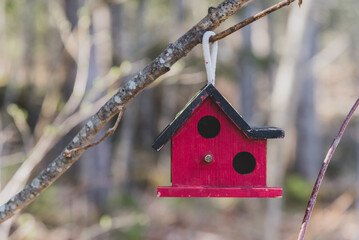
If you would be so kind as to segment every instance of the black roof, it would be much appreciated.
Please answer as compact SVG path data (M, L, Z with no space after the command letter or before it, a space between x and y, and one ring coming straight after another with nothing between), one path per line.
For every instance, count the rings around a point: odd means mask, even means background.
M255 139L282 138L284 137L284 131L281 129L273 127L250 127L244 120L241 116L221 94L212 84L208 84L201 89L187 104L182 111L178 113L176 117L162 132L156 139L152 145L153 148L158 151L162 149L162 148L167 142L177 131L182 125L192 114L193 110L199 106L208 97L212 97L215 101L220 107L223 111L232 121L236 125L242 130L247 137Z

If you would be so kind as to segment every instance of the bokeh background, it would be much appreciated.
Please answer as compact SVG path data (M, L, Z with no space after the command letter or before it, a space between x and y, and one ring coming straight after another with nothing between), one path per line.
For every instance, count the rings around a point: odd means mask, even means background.
M271 140L268 146L268 186L284 187L283 199L160 199L156 197L156 186L170 185L170 147L166 146L161 152L156 152L150 147L156 136L173 119L175 115L206 82L201 46L197 47L172 67L171 71L163 76L128 104L126 112L116 133L97 146L85 152L78 162L36 200L13 218L0 226L1 240L38 239L83 239L218 240L222 239L261 240L295 239L302 219L311 190L322 160L347 113L358 96L359 26L359 2L352 0L304 0L301 9L295 3L219 41L216 86L251 126L272 125L286 130L286 138L279 140ZM0 203L4 203L51 162L71 140L84 123L117 89L159 54L169 43L173 42L206 15L209 6L218 6L220 0L34 0L30 1L0 0ZM359 180L359 124L357 114L349 126L329 167L311 220L306 239L359 239ZM271 0L256 0L230 18L216 31L218 32L275 3Z

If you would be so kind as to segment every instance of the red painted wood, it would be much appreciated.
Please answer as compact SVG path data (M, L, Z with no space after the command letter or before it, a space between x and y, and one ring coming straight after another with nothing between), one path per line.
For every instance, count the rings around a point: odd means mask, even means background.
M183 125L172 138L172 185L175 187L192 186L223 187L266 187L266 139L249 139L243 133L226 115L214 101L209 96L198 108L194 110L192 115ZM251 153L256 159L256 165L255 169L252 173L244 175L237 173L232 166L232 162L235 155L242 151L246 151ZM209 139L202 137L197 130L197 124L200 119L207 115L215 116L219 121L221 125L221 129L219 133L216 137ZM213 162L208 164L203 161L204 157L210 153L213 157Z
M157 197L231 197L254 198L274 198L282 196L282 188L255 187L247 188L235 188L203 187L158 187L157 193Z

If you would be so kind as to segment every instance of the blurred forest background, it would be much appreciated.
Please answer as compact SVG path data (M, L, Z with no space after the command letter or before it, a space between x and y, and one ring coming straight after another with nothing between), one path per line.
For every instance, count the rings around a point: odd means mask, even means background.
M322 160L347 113L358 96L359 88L359 26L359 2L352 0L304 0L301 9L296 3L256 22L219 42L216 86L251 126L272 125L286 130L285 139L268 141L268 186L284 187L283 199L160 199L156 197L156 186L170 185L170 147L166 146L159 154L150 147L154 139L186 103L206 82L201 46L197 47L128 105L118 131L98 146L88 150L74 166L36 200L16 216L0 226L0 239L60 239L83 239L218 240L222 239L261 240L296 239L308 199ZM209 6L217 6L221 0L34 0L30 1L0 0L0 204L4 203L51 162L58 155L88 118L114 93L121 83L129 79L159 54L169 43L174 41L206 15ZM308 230L307 239L359 239L359 122L356 116L349 126L327 172ZM272 0L258 0L251 3L217 29L218 32L277 2Z

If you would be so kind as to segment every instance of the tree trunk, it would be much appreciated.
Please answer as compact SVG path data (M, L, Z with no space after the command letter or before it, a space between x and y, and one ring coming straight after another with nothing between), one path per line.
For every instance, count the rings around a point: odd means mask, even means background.
M254 116L256 109L256 87L258 79L257 74L258 70L251 51L252 47L251 40L251 26L247 26L243 31L243 44L239 54L240 57L238 65L237 77L240 83L239 85L240 99L241 108L240 109L241 114L248 123L253 124Z
M268 186L283 186L284 174L290 159L293 159L293 153L295 148L294 129L293 123L295 122L299 97L296 93L302 86L301 79L297 78L298 74L303 70L301 65L303 56L302 54L304 45L302 44L308 33L307 28L308 24L312 18L313 14L313 0L309 0L304 3L301 8L293 8L289 16L285 41L284 55L282 56L280 61L272 95L269 125L276 126L283 128L286 132L286 139L275 141L276 140L268 141L268 177ZM265 240L271 240L281 239L279 231L281 223L282 200L278 199L270 199L268 203L267 212L266 216L267 220L265 234Z
M120 65L123 59L124 43L124 33L125 35L124 26L124 8L123 3L118 3L118 4L115 2L110 4L111 22L111 31L113 50L113 65L118 66Z
M65 0L65 5L64 3L65 9L65 13L67 18L71 24L71 31L73 31L77 26L78 20L78 16L77 14L80 7L80 5L79 0Z
M101 212L105 211L106 203L111 185L111 166L112 162L111 141L112 137L108 137L99 145L93 148L88 149L83 155L83 161L81 161L81 174L82 182L85 183L88 199L91 205L92 204ZM97 7L93 10L92 17L92 27L90 31L90 38L92 39L92 43L89 64L89 69L87 85L86 89L95 89L94 85L97 77L105 75L110 69L112 62L112 49L111 38L109 38L111 29L110 24L110 14L107 3L99 2ZM110 126L107 127L100 131L99 135L102 137ZM91 101L97 100L96 98Z
M316 44L318 26L316 22L312 21L307 27L307 33L303 47L305 46L302 62L302 70L299 78L303 85L301 89L296 121L297 136L296 159L295 165L300 174L310 181L314 181L316 178L321 164L320 153L320 139L318 119L317 117L315 105L315 77L313 71L312 64L308 64L315 54L317 49Z
M140 115L139 117L141 129L140 130L140 143L144 148L148 150L152 143L154 136L154 131L155 126L154 119L154 115L155 109L154 111L153 93L153 89L151 88L144 91L139 97L139 101L140 101L139 105ZM145 22L145 17L149 1L140 0L138 4L137 14L138 18L138 27L136 33L135 33L138 40L135 44L134 49L143 49L139 53L139 55L146 55L145 52L151 47L151 43L148 43L145 28L144 30Z
M136 132L136 128L138 116L139 106L139 99L136 99L128 105L128 109L127 109L122 121L123 121L121 131L120 137L119 148L118 147L119 152L117 161L120 161L119 165L120 165L121 172L117 173L117 177L121 182L122 187L127 193L131 193L133 182L134 157L134 145Z
M7 62L5 61L6 59L6 51L7 47L6 40L6 21L5 4L5 0L0 0L0 78L5 77L6 66Z

